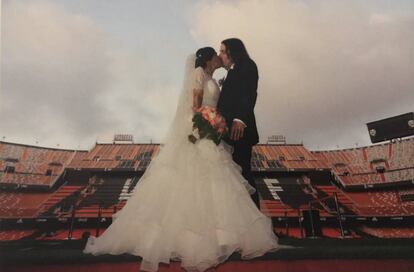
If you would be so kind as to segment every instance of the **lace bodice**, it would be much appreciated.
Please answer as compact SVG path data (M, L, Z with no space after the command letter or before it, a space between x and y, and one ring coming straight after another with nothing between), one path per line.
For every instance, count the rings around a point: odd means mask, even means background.
M207 106L216 107L220 94L220 90L218 85L216 81L209 75L205 73L202 67L199 67L195 69L195 88L199 89L203 89L203 97L202 106Z

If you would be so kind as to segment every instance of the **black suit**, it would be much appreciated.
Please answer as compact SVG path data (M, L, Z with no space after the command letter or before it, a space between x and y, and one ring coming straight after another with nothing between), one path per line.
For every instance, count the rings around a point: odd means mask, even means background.
M224 117L230 130L235 118L243 121L247 126L244 130L243 136L239 141L234 141L228 139L223 139L234 147L233 160L241 166L243 170L242 174L256 190L256 193L252 195L252 199L259 208L259 200L257 190L251 171L251 158L252 146L258 143L259 139L254 112L254 108L256 103L258 79L258 72L257 67L253 60L249 60L240 65L235 65L234 68L229 70L226 79L223 84L218 104L218 108Z

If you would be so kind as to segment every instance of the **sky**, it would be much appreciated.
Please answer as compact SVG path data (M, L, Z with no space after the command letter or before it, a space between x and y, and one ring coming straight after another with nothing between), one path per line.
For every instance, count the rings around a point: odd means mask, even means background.
M284 135L289 144L303 143L309 150L326 150L371 145L365 123L413 111L414 97L414 1L362 0L358 1L252 0L206 1L174 0L168 1L96 0L2 0L1 5L0 137L3 141L50 147L74 149L90 149L97 142L111 142L114 134L132 134L136 143L160 143L172 120L181 88L186 56L207 45L218 49L222 40L231 37L241 38L259 69L258 96L255 111L261 143L266 143L270 135ZM214 76L220 79L226 72L220 68Z

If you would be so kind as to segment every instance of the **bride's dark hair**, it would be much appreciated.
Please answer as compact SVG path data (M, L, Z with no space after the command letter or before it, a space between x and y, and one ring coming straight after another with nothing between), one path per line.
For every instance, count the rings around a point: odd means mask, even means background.
M216 51L211 47L205 47L198 49L196 53L195 68L199 67L206 68L206 66L207 62L211 60L216 53Z

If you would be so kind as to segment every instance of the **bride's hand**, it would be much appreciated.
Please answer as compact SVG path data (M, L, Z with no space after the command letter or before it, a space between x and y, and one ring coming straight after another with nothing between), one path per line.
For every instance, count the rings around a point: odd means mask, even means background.
M199 107L194 106L192 107L193 113L194 113L198 112L199 108Z

